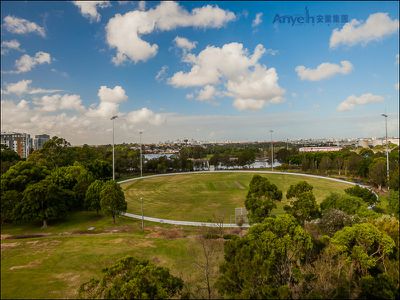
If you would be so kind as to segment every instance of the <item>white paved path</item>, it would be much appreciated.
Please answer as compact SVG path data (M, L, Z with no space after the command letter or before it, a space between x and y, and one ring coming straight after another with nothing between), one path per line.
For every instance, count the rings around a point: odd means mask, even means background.
M315 178L324 179L347 184L354 185L358 185L362 187L370 189L370 187L356 183L334 178L308 174L285 172L266 171L238 170L222 170L220 171L205 171L189 172L173 173L153 175L142 177L138 177L118 182L118 184L155 177L170 176L180 175L195 174L202 174L225 173L250 173L273 174L277 174L299 176ZM189 221L184 221L164 219L157 218L145 216L143 216L143 220L147 221L160 223L167 224L188 226L209 227L220 227L222 225L220 223L199 222ZM129 213L122 213L121 215L131 218L142 220L142 216L140 215ZM239 227L237 224L223 223L222 226L225 228L230 228ZM249 224L245 224L241 227L249 227Z

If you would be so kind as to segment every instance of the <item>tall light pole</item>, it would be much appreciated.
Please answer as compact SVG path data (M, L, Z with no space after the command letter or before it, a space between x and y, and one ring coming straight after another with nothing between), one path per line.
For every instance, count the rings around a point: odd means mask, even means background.
M388 136L387 125L387 121L388 115L386 114L381 114L381 116L385 117L385 122L386 140L386 161L387 167L386 165L387 175L387 180L388 190L389 188L389 159L388 142Z
M116 115L112 117L111 116L112 124L113 129L112 144L113 142L112 149L112 162L113 172L112 177L114 181L115 179L115 157L114 140L114 120L119 117Z
M270 130L271 140L271 170L273 171L274 156L273 149L273 143L272 136L273 130Z
M143 131L139 131L140 139L140 174L141 178L143 176L142 169L142 135Z
M141 223L142 231L144 231L144 222L143 207L143 197L140 197L141 203L141 212L142 216Z

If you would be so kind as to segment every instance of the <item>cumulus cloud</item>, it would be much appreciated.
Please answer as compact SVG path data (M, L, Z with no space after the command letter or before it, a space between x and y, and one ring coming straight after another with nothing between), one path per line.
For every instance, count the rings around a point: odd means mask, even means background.
M124 89L120 86L116 86L113 88L109 88L105 86L101 86L99 89L98 94L100 101L99 105L96 107L91 107L87 113L88 116L95 117L102 117L107 118L117 114L119 108L119 104L127 100L127 96Z
M22 55L20 58L15 61L15 65L16 69L15 71L11 71L11 73L24 73L29 71L33 69L36 65L45 64L45 63L50 64L51 62L51 55L48 53L41 51L39 51L32 57L26 54Z
M109 1L74 1L73 4L75 5L79 8L82 15L87 18L92 22L99 22L101 18L101 16L96 9L101 8L105 8L110 6L111 5Z
M307 68L304 66L297 66L295 69L299 78L302 80L317 81L325 79L332 77L337 74L349 74L353 69L353 65L348 61L341 61L340 64L341 65L329 63L322 63L316 69Z
M156 80L159 81L163 81L167 75L168 66L164 65L165 66L162 66L160 70L157 73L155 77Z
M195 48L196 48L197 42L193 42L189 40L186 38L181 37L177 36L174 40L175 45L179 48L180 48L184 50L190 51Z
M366 93L359 96L352 95L348 97L341 103L339 105L337 108L338 111L348 111L353 109L357 105L366 105L364 104L383 102L385 98L379 95L374 95L370 93Z
M6 30L12 33L17 34L21 34L34 33L38 34L43 37L45 37L45 32L44 28L40 26L33 22L28 21L28 20L12 16L5 16L3 25Z
M117 52L112 61L116 65L121 65L125 60L130 60L136 63L140 61L145 61L153 57L157 54L158 48L158 44L151 44L142 39L143 35L149 34L156 30L163 31L168 31L180 27L219 28L223 26L228 22L235 19L235 15L231 12L223 10L216 6L207 5L199 8L194 8L190 13L177 3L168 1L162 2L154 8L146 11L135 10L124 14L117 14L111 18L106 26L106 39L108 44L111 48L115 48Z
M359 21L355 19L351 20L351 22L347 23L340 29L334 29L330 38L330 48L335 48L342 44L344 45L351 46L358 44L364 45L372 41L379 40L394 33L398 31L399 27L399 20L395 19L392 20L387 13L375 13L371 14L365 22Z
M21 80L21 81L14 83L6 84L5 87L4 91L2 90L3 95L4 94L14 94L18 96L20 96L24 94L48 94L58 92L62 91L60 90L50 89L34 88L29 86L32 82L32 80Z
M3 41L1 44L1 55L7 54L9 51L14 50L22 52L23 50L19 47L21 46L19 42L18 41L14 39L14 40L7 41Z
M46 112L52 112L62 110L69 110L84 111L85 109L83 105L82 106L82 101L79 95L73 94L66 94L64 95L56 94L54 95L46 95L38 99L34 99L33 102L39 110Z
M202 91L208 91L209 95L211 90L210 86L223 85L225 89L224 94L235 99L233 104L237 109L242 110L248 109L253 110L261 109L266 103L278 103L283 101L284 90L279 85L277 71L273 68L269 69L265 66L258 63L259 59L265 53L265 49L261 44L257 45L252 55L246 50L241 43L232 43L221 46L223 47L208 46L197 55L192 54L188 54L183 57L183 60L191 65L191 69L187 72L180 71L176 73L169 79L169 83L175 87L200 87L209 86Z
M263 13L257 13L255 18L252 23L252 27L256 27L262 23L262 21Z
M147 122L152 125L160 125L164 123L166 118L164 115L155 113L149 109L145 107L138 110L132 111L127 114L125 118L129 123L134 124L145 123Z
M279 54L279 50L273 49L266 49L265 52L266 54L274 56L278 54Z
M212 100L215 96L217 91L214 86L210 85L206 85L200 90L197 96L197 100L201 101L205 101Z

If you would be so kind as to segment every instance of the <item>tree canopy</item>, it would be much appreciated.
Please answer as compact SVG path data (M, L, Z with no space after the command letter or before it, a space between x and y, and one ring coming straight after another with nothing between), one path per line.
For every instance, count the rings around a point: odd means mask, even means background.
M127 208L127 202L125 201L125 197L123 192L120 186L114 181L110 180L105 183L100 193L100 202L101 210L107 215L111 215L115 224L115 217L121 213L121 212L125 212Z

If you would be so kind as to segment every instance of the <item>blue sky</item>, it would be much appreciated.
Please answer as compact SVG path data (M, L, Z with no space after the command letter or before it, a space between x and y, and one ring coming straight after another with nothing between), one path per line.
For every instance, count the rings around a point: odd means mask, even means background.
M144 140L153 142L184 138L207 140L266 140L270 129L275 130L275 139L322 137L357 137L382 136L384 123L379 114L385 111L389 114L389 135L398 136L398 103L399 3L395 2L185 2L110 3L36 2L12 2L2 1L1 5L2 75L2 130L21 131L33 134L46 133L63 136L75 144L96 144L109 142L110 116L117 113L117 142L129 142L138 140L138 129L145 130ZM275 16L303 17L307 6L310 15L347 15L350 23L292 24L273 22Z

